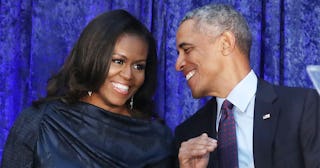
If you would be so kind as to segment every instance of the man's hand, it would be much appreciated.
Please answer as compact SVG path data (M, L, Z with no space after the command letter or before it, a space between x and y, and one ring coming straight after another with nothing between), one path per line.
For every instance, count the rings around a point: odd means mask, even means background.
M179 156L178 154L180 168L206 168L208 164L210 152L214 151L217 147L217 142L215 139L211 138L205 133L197 137L193 138L192 138L187 141L182 142L179 151Z

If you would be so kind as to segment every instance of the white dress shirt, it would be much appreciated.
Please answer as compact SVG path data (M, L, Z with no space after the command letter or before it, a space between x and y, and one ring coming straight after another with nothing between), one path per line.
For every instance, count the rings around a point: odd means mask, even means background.
M252 69L246 77L239 82L230 92L226 99L234 105L233 110L235 119L237 140L238 154L239 168L254 168L253 151L253 125L254 109L255 97L257 86L257 77ZM217 98L217 113L216 130L218 131L219 122L221 117L221 112L220 114L222 104L225 98Z

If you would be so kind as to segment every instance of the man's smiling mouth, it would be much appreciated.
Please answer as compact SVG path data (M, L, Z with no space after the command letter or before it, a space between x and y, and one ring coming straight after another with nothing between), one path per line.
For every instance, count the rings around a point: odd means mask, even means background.
M195 70L193 70L189 72L185 77L187 81L194 76L195 72Z

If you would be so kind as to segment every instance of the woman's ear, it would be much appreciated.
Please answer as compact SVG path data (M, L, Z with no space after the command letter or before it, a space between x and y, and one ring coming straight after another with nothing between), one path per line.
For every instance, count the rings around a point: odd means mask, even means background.
M228 31L226 31L221 34L221 39L220 37L221 41L220 40L221 44L221 48L222 54L226 56L226 55L230 55L234 50L235 48L235 36L232 32Z

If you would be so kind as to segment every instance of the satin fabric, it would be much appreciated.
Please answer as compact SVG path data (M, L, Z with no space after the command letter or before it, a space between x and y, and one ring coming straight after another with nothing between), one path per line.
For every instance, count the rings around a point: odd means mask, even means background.
M128 167L132 168L151 167L170 167L171 163L171 142L172 136L169 128L156 120L147 120L137 119L112 113L92 105L83 102L79 102L72 105L68 105L60 101L56 101L43 105L39 109L31 108L23 112L17 122L26 121L20 118L24 117L23 113L27 113L29 119L31 113L36 119L38 128L28 130L38 131L34 142L27 141L34 145L33 158L29 157L32 167L63 167L68 168L91 167L116 167L123 168ZM10 143L14 143L10 135L7 143L3 158L4 166L12 157L6 150L12 150ZM19 128L14 126L12 132L13 135ZM33 131L24 135L36 134ZM16 123L19 125L27 124Z

